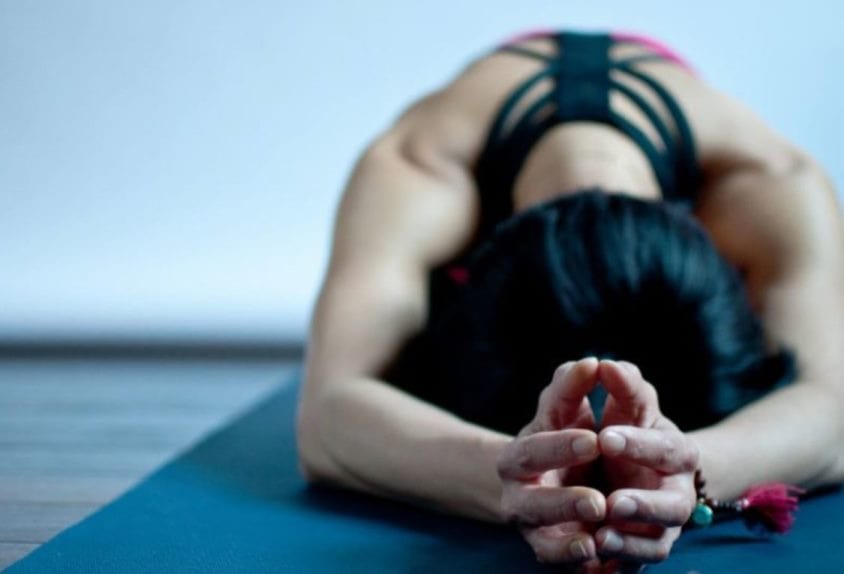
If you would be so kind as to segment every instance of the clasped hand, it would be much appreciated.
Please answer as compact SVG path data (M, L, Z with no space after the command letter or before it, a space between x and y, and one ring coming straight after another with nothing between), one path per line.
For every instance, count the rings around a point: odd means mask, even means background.
M504 516L518 528L541 562L579 564L583 572L616 572L625 565L665 560L695 504L694 472L698 462L697 446L660 412L656 390L632 363L596 360L592 358L564 364L556 370L551 383L541 393L535 418L513 439L500 455L497 468L503 487L501 503ZM599 428L597 427L587 394L600 382L608 394Z

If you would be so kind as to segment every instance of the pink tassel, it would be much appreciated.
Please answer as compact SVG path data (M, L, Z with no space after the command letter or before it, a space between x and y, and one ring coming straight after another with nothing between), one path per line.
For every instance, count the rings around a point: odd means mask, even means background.
M768 483L754 486L748 489L738 501L743 513L743 517L750 527L760 526L769 531L781 534L787 533L794 524L794 512L798 506L798 496L806 492L796 486L780 483Z

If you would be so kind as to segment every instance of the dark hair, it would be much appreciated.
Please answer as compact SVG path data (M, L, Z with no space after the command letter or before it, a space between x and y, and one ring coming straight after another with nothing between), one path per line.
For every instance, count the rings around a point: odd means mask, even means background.
M518 432L534 415L539 392L549 383L554 369L565 361L590 356L628 360L639 366L647 380L657 387L663 412L685 430L708 425L795 375L794 359L788 351L769 352L758 317L754 315L738 272L719 255L704 229L680 206L588 189L526 210L499 225L491 237L467 258L469 281L450 294L447 301L433 301L429 326L409 350L410 361L393 373L396 383L474 422L509 432Z

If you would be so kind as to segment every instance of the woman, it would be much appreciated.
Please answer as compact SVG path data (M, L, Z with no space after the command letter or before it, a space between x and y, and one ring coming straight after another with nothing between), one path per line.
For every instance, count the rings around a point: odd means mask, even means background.
M644 38L604 34L542 33L516 39L472 64L450 84L411 107L360 159L339 208L330 266L315 310L298 421L301 465L307 477L484 520L515 523L540 560L614 569L616 559L646 562L664 559L691 513L696 495L695 470L706 476L708 495L732 499L757 482L784 481L810 488L843 481L844 467L840 413L844 404L841 349L844 344L842 225L834 191L818 165L737 103L708 86L669 50ZM706 413L696 421L674 421L659 406L668 388L648 383L662 363L652 352L647 367L624 361L630 354L586 345L604 360L582 355L525 359L520 366L547 369L540 384L530 372L532 414L499 426L480 424L486 412L460 413L458 398L427 398L412 374L436 346L456 364L460 351L427 334L450 331L483 334L484 313L460 318L458 300L475 309L474 300L453 292L479 285L474 273L495 277L496 262L530 259L530 249L499 260L511 236L530 238L532 229L554 230L559 245L584 244L583 229L535 221L580 221L572 204L592 205L592 221L611 211L645 213L634 216L689 230L688 244L701 245L701 233L732 267L733 278L714 260L706 264L729 293L748 298L730 311L752 360L734 370L766 391L789 377L788 348L796 355L799 377L791 384L729 403L737 410L725 418L709 394ZM534 311L555 294L546 269L532 292L512 291L520 272L488 288L488 301L508 292L508 302L536 297ZM702 365L681 360L700 352L688 346L664 354L675 365L658 376L700 380ZM467 386L470 399L484 400L483 372L448 370L446 388ZM599 421L592 412L596 387L608 393ZM522 374L512 368L501 380L505 387ZM633 325L625 341L636 340L634 319L613 323ZM499 395L493 423L508 406ZM498 340L488 357L510 350ZM683 393L669 401L680 416ZM754 390L752 382L725 388ZM618 199L601 206L610 189ZM541 245L536 238L509 245ZM671 318L671 305L657 314ZM521 345L530 351L539 337ZM675 298L665 289L659 301ZM506 317L488 325L508 325Z

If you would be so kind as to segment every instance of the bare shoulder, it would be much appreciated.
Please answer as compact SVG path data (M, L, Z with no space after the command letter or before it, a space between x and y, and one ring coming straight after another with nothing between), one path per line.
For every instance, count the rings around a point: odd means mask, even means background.
M842 235L842 219L835 191L823 168L796 145L783 137L747 106L697 75L678 66L656 62L646 64L651 74L675 96L691 125L703 175L703 184L696 214L723 255L743 272L752 299L761 306L770 290L796 274L805 273L823 274L839 268L841 256L838 252Z
M460 73L439 90L423 98L408 108L389 132L393 136L401 139L407 151L416 159L426 161L433 154L442 155L470 166L474 164L482 150L492 123L507 96L523 81L542 68L543 62L492 48L483 55L470 62ZM555 44L547 39L534 39L518 43L519 47L543 54L553 54Z
M791 162L796 148L782 137L747 106L696 72L666 60L649 60L636 65L645 70L674 96L690 125L701 166L707 176L712 176L723 170L739 166L750 166L778 169Z
M696 213L721 253L742 272L750 298L763 321L769 336L797 351L806 377L823 380L840 369L839 351L844 335L840 326L843 309L840 293L844 280L844 219L834 186L822 167L795 144L788 141L744 104L693 74L674 66L656 63L652 67L653 73L677 98L692 126L704 176L704 183Z
M423 250L423 256L429 267L454 257L471 242L477 224L480 207L473 171L496 113L506 96L516 85L540 66L539 62L496 51L492 51L472 62L446 85L409 106L389 129L378 137L362 155L345 191L338 215L335 250L341 253L352 251L369 253L375 256L389 246L398 247L410 243ZM550 41L529 41L529 47L539 50L551 50ZM372 244L361 252L360 245Z
M407 340L424 326L428 305L427 274L432 269L454 258L471 244L480 209L472 166L483 145L495 106L509 88L498 73L510 66L499 54L478 59L445 87L421 99L406 110L392 127L374 141L361 156L348 183L337 212L330 261L314 314L309 347L308 379L321 382L352 373L372 375L381 371ZM514 83L520 71L509 70Z

